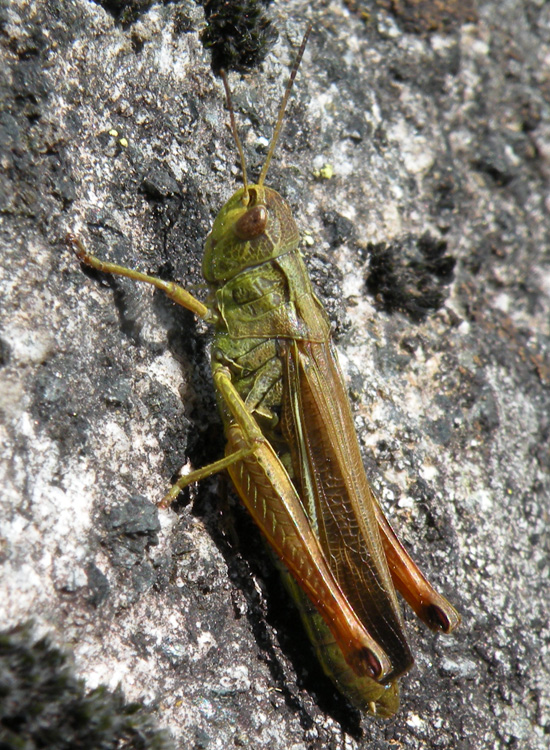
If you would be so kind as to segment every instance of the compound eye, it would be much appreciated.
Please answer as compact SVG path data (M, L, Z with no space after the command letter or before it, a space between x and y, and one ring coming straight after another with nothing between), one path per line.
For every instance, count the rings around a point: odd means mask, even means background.
M257 205L247 210L237 221L234 226L234 231L237 237L242 240L250 240L264 233L267 224L268 216L267 208L263 205Z

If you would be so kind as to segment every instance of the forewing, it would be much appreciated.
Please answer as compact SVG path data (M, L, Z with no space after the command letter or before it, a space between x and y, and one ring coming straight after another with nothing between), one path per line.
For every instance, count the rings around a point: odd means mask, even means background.
M283 427L291 453L296 482L311 525L315 530L332 571L354 610L371 635L382 647L392 662L392 678L410 668L413 660L404 635L401 615L382 546L375 513L374 500L364 469L347 394L331 344L306 341L292 341L284 344Z

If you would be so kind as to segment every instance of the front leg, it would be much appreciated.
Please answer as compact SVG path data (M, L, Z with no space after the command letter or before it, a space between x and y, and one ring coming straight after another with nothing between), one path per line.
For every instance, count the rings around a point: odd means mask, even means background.
M213 311L180 286L172 282L166 281L117 264L104 261L88 253L80 239L72 233L68 233L66 239L79 259L87 265L101 272L124 276L142 282L152 285L164 292L167 296L179 305L189 310L207 322L215 322L216 317Z

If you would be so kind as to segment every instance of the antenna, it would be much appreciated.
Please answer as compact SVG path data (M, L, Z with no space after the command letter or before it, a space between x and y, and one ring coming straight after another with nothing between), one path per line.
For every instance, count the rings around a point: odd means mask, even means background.
M247 174L244 152L237 130L231 94L225 70L221 69L220 73L225 89L227 105L229 110L232 133L240 156L242 171L244 191L242 200L245 207L249 202L249 198Z
M281 129L286 108L289 97L297 72L299 66L303 56L305 49L313 24L310 22L306 30L289 78L281 104L276 124L269 147L266 159L262 168L259 180L257 185L262 186L264 181L275 149Z

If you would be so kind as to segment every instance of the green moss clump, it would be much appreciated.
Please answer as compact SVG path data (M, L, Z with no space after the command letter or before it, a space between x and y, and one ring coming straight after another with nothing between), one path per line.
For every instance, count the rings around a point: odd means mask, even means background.
M158 728L149 712L139 703L126 703L121 689L112 692L103 686L87 691L84 682L76 677L68 656L53 645L47 637L37 640L32 639L32 626L25 624L0 632L0 746L1 750L134 750L174 750L174 745L167 731Z

